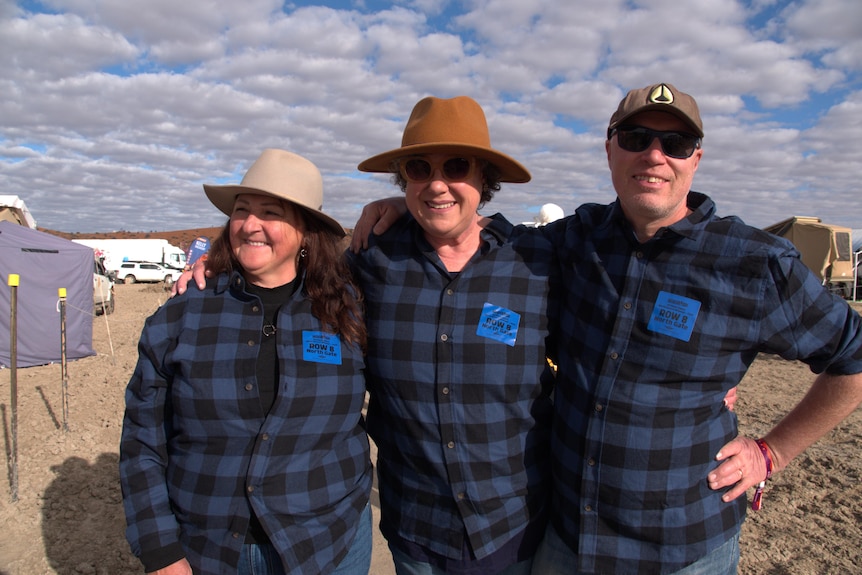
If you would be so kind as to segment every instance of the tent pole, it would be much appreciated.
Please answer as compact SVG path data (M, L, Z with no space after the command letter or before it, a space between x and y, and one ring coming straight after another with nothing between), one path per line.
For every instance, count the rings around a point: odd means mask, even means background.
M11 469L11 498L13 502L18 502L18 424L17 401L17 290L20 279L18 274L8 274L8 284L11 288L10 309L10 354L11 392L11 433L12 439L10 463Z
M58 292L59 296L60 318L61 350L61 367L62 389L63 432L69 432L68 419L68 377L66 355L66 288L59 288Z

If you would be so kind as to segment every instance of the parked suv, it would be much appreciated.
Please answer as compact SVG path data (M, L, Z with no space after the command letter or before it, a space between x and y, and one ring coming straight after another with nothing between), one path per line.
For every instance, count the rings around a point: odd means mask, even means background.
M113 279L106 270L100 260L94 260L93 293L94 310L97 315L102 313L109 314L113 312L115 307L114 288L114 283Z
M128 261L122 263L116 273L117 281L122 281L126 284L132 284L138 282L164 282L166 286L170 286L182 275L182 270L171 268L157 263Z

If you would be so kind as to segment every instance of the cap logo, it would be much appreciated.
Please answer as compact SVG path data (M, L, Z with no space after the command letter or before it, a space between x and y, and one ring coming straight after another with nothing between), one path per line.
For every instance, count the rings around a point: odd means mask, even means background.
M648 98L648 102L656 104L673 104L674 100L673 94L666 84L661 84L653 89Z

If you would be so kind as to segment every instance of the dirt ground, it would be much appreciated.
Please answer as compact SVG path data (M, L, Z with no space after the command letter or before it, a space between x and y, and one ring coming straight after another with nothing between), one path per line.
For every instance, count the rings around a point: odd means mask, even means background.
M17 370L18 403L18 500L12 501L11 371L0 370L0 422L7 473L0 474L0 575L127 575L143 573L139 563L131 554L124 538L124 523L117 469L119 439L123 413L123 391L137 360L136 345L143 322L167 297L160 285L116 285L116 311L113 315L94 317L93 344L98 355L68 363L68 431L64 431L61 365L51 365ZM859 572L862 561L862 412L858 411L794 462L768 485L762 511L750 514L743 528L740 574L814 574ZM743 433L756 436L766 431L805 391L814 377L804 365L761 356L742 384L737 408ZM377 532L371 574L390 575L394 574L385 544ZM376 491L371 496L377 513Z

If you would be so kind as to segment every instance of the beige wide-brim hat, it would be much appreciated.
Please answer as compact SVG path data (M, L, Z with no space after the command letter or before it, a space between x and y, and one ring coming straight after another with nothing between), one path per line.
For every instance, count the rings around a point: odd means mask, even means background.
M341 238L346 235L342 226L334 219L322 212L323 196L322 176L316 166L308 160L294 153L278 149L265 149L248 170L239 185L203 185L206 195L215 207L230 217L236 197L241 194L259 194L271 196L287 201L303 209L311 216L323 223Z
M393 160L408 156L426 154L445 154L471 156L483 159L494 165L501 173L500 182L523 183L530 181L531 175L525 167L509 156L491 148L489 132L484 112L477 102L465 95L449 99L430 97L420 100L414 107L404 130L401 147L366 159L358 165L359 171L388 173Z

